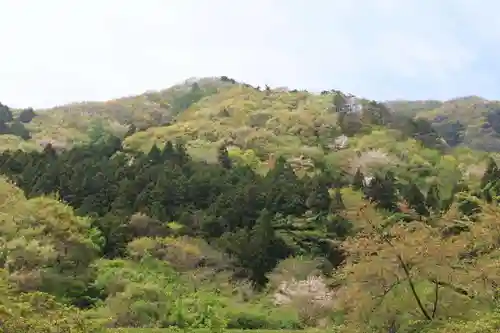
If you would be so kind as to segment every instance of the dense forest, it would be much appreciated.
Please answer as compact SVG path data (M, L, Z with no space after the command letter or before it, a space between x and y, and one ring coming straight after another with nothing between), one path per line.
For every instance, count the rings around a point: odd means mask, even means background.
M175 88L171 102L162 104L165 112L140 124L141 116L110 110L110 115L125 117L119 131L104 120L87 122L84 141L58 147L54 142L23 149L7 149L0 153L0 241L2 245L0 279L0 328L2 332L97 332L126 328L162 328L189 331L203 328L216 333L231 329L292 330L320 329L330 332L497 332L500 327L500 268L499 169L494 155L461 146L463 126L445 127L415 116L411 102L401 113L393 111L390 104L358 99L335 90L317 94L242 85L224 76L216 83L190 82L187 89ZM21 122L36 135L52 115L45 111L3 109L11 115L5 123ZM270 109L254 107L257 102L270 108L286 104L285 110L277 110L278 123Z

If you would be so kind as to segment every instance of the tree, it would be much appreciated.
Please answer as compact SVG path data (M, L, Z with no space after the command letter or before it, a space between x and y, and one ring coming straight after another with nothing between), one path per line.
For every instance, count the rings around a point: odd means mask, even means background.
M425 199L425 204L429 212L439 212L441 209L441 201L440 196L439 187L437 183L433 183L429 188Z
M330 206L330 200L331 202L330 196L326 182L319 176L317 176L312 179L312 183L309 189L310 192L306 202L307 207L313 211L317 213L322 212L327 212Z
M168 161L173 157L175 153L175 149L171 141L169 139L165 144L161 152L163 162L164 161Z
M391 113L386 106L381 103L374 101L370 101L363 106L362 113L362 119L363 123L377 125L384 125L388 123L391 118Z
M76 216L72 209L53 199L39 197L28 200L24 199L19 200L4 213L4 218L0 223L1 232L0 241L6 250L3 254L4 266L9 272L11 281L15 281L18 288L23 291L43 291L55 295L62 300L68 300L76 304L80 303L92 278L90 264L97 256L102 245L102 239L98 231L91 227L89 219Z
M241 229L232 234L225 235L225 240L226 248L229 254L237 259L238 265L242 268L244 273L252 282L257 289L263 288L266 284L268 280L266 274L271 271L275 267L279 260L284 258L289 255L289 250L280 238L277 237L273 227L273 217L268 210L263 210L255 223L254 227L249 231Z
M186 163L190 161L190 157L187 151L187 149L185 145L182 141L179 140L176 144L175 149L176 153L175 154L175 161L178 165L182 166L186 164Z
M358 190L362 190L364 186L365 177L361 171L360 168L358 168L353 178L352 185L353 189Z
M393 212L397 211L397 204L398 200L394 177L392 173L388 172L384 176L380 175L376 175L365 189L366 196L376 203L377 207L388 210Z
M32 108L23 109L18 117L19 122L24 123L29 123L33 120L32 119L36 117L36 114Z
M491 247L494 238L500 235L497 216L500 212L496 206L487 206L487 213L481 216L481 222L469 223L465 220L460 223L467 223L470 232L448 237L443 233L446 228L460 220L460 212L454 207L433 226L417 221L406 223L392 223L379 216L367 216L364 208L359 212L365 224L357 235L344 241L342 247L349 255L341 274L346 277L345 285L338 292L341 305L352 322L363 322L368 326L383 326L391 319L401 317L406 321L421 320L429 322L441 318L459 317L466 313L495 301L491 298L500 279L498 274L500 267L493 257L500 252L498 246Z
M12 121L13 120L13 116L12 112L9 107L0 103L0 122L7 123Z
M46 157L50 160L52 160L56 159L57 155L57 153L52 144L53 143L47 143L44 147L43 152Z
M331 213L336 214L344 210L346 207L343 200L342 195L341 189L337 187L338 188L335 188L334 196L332 200L329 208Z
M102 328L98 324L88 320L82 312L75 308L58 302L52 295L46 293L38 292L25 293L19 294L7 282L8 276L4 270L0 270L0 331L7 333L13 332L34 333L46 332L47 333L69 332L80 333L94 333L103 332Z
M347 101L341 92L336 91L333 95L332 102L332 106L336 113L345 112L346 110Z
M225 169L231 169L232 165L232 162L229 156L227 148L225 144L224 144L219 147L218 152L217 158L218 158L219 165Z
M483 190L488 184L489 184L498 180L500 175L500 171L497 164L493 158L489 157L488 161L487 168L481 180L481 184L480 185Z
M266 198L266 208L273 213L281 212L285 215L299 215L305 212L307 209L305 202L307 198L307 194L304 188L304 183L300 181L294 171L281 155L277 160L274 168L267 173L263 180L263 185Z
M428 211L426 205L426 198L415 183L411 182L406 186L404 196L410 208L414 209L416 213L422 216L427 216L429 212Z
M98 119L94 119L90 124L88 129L87 132L88 137L91 144L99 144L103 142L108 138L109 134L102 120Z
M31 138L31 134L29 130L27 130L23 123L16 121L15 121L10 124L9 128L9 132L13 135L17 136L23 139L24 140L28 140Z
M351 222L347 219L343 211L346 209L342 196L340 188L336 188L335 191L334 196L329 207L330 213L328 220L327 232L329 233L331 238L338 238L342 239L348 235L352 231L352 226Z
M128 127L127 131L124 136L125 138L130 136L136 133L137 131L138 130L136 125L132 123L128 125Z
M353 136L363 130L364 126L360 117L359 113L353 112L341 112L338 116L337 120L337 124L341 130L343 135L344 134L347 136Z
M158 162L161 160L162 152L161 152L156 144L153 144L153 145L148 153L148 158L152 160L154 162Z

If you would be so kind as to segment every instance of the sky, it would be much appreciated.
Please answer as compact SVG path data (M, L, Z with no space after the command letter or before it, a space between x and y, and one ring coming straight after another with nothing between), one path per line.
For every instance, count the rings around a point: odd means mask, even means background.
M0 102L9 106L42 108L85 100L104 100L165 88L191 77L226 76L252 84L276 86L315 91L337 89L375 100L404 99L450 99L458 96L477 95L500 100L500 2L491 0L208 0L0 0Z

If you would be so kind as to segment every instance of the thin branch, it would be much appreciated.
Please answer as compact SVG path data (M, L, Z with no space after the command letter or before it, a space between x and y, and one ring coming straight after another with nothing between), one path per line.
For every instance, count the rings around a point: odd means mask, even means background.
M408 279L408 281L410 288L419 308L424 316L427 320L432 321L432 318L427 311L423 305L423 304L416 290L416 288L411 277L410 272L405 262L401 256L400 254L396 253L396 256L402 267L404 272Z
M432 314L432 318L434 319L436 315L438 306L439 290L439 282L436 278L435 285L435 290L434 301Z
M453 291L464 296L468 297L469 299L473 299L474 297L475 296L471 296L468 291L458 286L455 286L449 283L443 282L444 281L439 281L435 279L427 279L432 283L433 283L442 287L445 287L452 290Z
M425 308L418 294L414 283L411 277L410 271L406 263L395 247L387 236L377 228L369 218L366 218L366 214L365 216L367 221L379 234L384 242L388 244L392 248L394 249L396 257L407 278L413 296L416 301L419 308L421 312L427 320L431 321L433 319Z
M392 319L388 330L388 333L395 333L397 332L396 319Z
M387 290L385 290L383 294L378 296L377 298L381 300L374 306L373 305L372 312L373 312L380 306L381 306L386 296L396 287L402 283L406 281L406 278L402 280L398 278L397 277L397 281L392 284L391 285Z

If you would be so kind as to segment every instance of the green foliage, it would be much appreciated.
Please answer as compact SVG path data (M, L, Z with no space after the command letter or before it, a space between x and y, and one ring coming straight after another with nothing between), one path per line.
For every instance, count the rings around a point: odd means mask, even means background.
M0 122L5 123L11 122L13 119L13 115L11 109L7 106L0 103Z
M98 263L98 277L96 281L96 286L104 291L107 296L105 308L100 310L103 315L108 315L112 318L110 325L116 327L128 326L135 327L166 327L172 325L185 329L202 328L208 328L215 333L223 330L226 324L224 318L220 317L219 304L216 298L210 297L210 293L201 294L191 291L181 284L178 274L162 262L151 259L145 258L138 263L121 260L102 261Z
M19 114L17 118L19 122L24 123L30 123L37 115L33 109L31 108L25 108L27 109L23 109Z
M87 134L89 138L89 142L92 144L102 144L106 142L111 138L112 134L105 126L102 120L97 119L91 122L88 129Z
M303 91L254 87L223 77L187 81L166 90L100 103L80 103L39 112L30 109L14 110L0 104L0 142L6 151L0 154L0 173L9 179L0 181L0 265L5 271L0 289L1 317L17 331L54 331L53 325L72 332L95 332L94 327L150 329L221 332L227 329L300 329L315 326L335 332L368 332L360 329L387 329L389 324L398 323L400 332L453 332L497 329L498 250L497 206L500 195L496 158L465 147L498 150L498 109L495 103L473 98L443 102L377 102L351 97L339 91L325 91L319 95ZM375 311L370 307L392 282L401 282ZM374 222L377 232L366 232Z
M7 281L7 272L1 270L0 285L0 330L3 332L16 332L37 333L41 332L52 333L60 332L93 333L104 332L103 327L87 319L81 311L72 307L60 303L52 296L48 294L40 292L18 293Z

